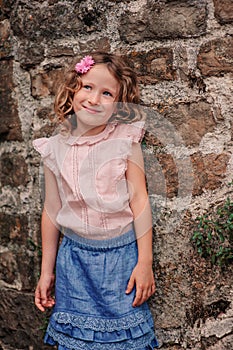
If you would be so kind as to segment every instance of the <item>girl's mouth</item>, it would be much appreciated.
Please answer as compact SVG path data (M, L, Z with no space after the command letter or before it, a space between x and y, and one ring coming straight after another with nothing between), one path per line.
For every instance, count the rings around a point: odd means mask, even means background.
M83 106L84 110L85 110L90 113L93 114L97 114L102 112L102 110L100 110L100 109L87 106Z

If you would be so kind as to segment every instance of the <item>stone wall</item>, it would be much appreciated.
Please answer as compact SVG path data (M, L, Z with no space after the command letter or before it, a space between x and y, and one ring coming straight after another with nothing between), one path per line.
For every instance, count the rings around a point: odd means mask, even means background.
M0 350L47 349L41 342L47 316L36 311L33 302L33 293L39 273L40 251L40 221L41 205L38 178L40 157L32 148L32 140L38 137L52 135L53 101L56 88L66 65L75 55L99 48L122 54L132 60L140 81L142 102L149 117L143 146L155 228L154 234L155 269L157 284L157 292L151 300L151 305L161 349L176 350L190 349L195 350L233 350L233 311L232 266L223 270L198 256L190 242L196 217L214 209L228 197L232 198L233 151L232 83L233 63L233 0L176 0L74 1L0 0L0 93L1 119L0 130L1 152L1 187L0 286Z

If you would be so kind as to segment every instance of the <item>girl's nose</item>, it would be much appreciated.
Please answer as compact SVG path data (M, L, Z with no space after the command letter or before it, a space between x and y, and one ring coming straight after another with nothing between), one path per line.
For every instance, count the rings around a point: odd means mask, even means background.
M98 92L94 92L94 90L89 96L89 100L88 98L89 103L93 105L97 105L100 104L100 96Z

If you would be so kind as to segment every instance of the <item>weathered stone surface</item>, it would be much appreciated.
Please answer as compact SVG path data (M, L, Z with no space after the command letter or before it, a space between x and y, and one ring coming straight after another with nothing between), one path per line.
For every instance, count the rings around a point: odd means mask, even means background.
M42 3L35 1L32 3L26 0L16 4L11 17L12 28L15 35L29 39L34 41L44 39L52 40L72 36L78 36L82 33L90 32L95 30L99 30L107 24L102 10L99 10L98 4L94 5L90 8L88 6L85 2L75 1L65 1L51 2L48 7L47 2Z
M5 186L9 185L13 187L17 187L17 186L21 185L25 186L27 183L29 179L28 174L28 170L27 165L23 156L19 155L15 155L14 153L4 153L1 158L1 172L0 177L2 185Z
M105 51L109 52L111 48L109 38L106 37L98 39L97 37L95 40L80 41L80 43L79 43L82 54L89 53L96 50Z
M31 76L32 96L36 98L42 98L46 97L50 95L55 95L58 87L63 80L64 76L64 71L61 69L53 69L55 70L48 71L44 71L40 73L35 75L32 72Z
M55 131L55 127L56 128L54 123L50 123L48 122L47 124L43 126L38 130L35 131L33 137L35 139L43 137L48 137L54 135Z
M46 56L49 57L61 57L70 56L74 56L74 51L72 47L67 47L64 45L59 45L59 47L57 42L53 45L52 43L51 45L47 50Z
M37 284L38 277L36 274L36 264L37 262L34 256L35 253L32 252L34 251L33 246L28 245L24 247L20 247L20 248L16 250L14 256L16 256L17 260L17 272L19 273L21 284L22 285L21 289L25 291L32 291L35 286L36 282Z
M34 287L36 282L36 278L34 270L35 270L35 262L32 254L28 254L28 247L14 247L15 248L10 247L10 248L0 253L0 280L10 285L14 288L17 286L17 288L21 288L21 290L28 291L32 290Z
M168 38L185 38L193 36L199 36L204 34L206 30L206 22L207 16L206 1L199 2L195 1L185 1L173 1L164 3L148 1L147 5L145 6L137 12L133 12L127 11L121 16L119 28L119 32L122 40L133 43L138 41Z
M233 142L233 121L231 121L231 127L230 125L231 131L231 139Z
M146 170L148 187L148 193L151 195L158 195L164 198L171 198L177 196L179 184L178 181L178 175L177 168L175 162L173 158L170 154L160 153L155 155L148 154L144 154L145 170Z
M25 233L28 231L28 220L27 216L23 215L18 215L18 216L6 214L4 213L0 213L0 222L1 230L0 241L0 245L5 246L6 246L11 243L14 244L22 245L26 245L27 241L27 237Z
M215 189L221 186L221 184L225 176L228 163L230 156L231 155L224 153L220 154L210 154L203 157L203 159L205 166L205 170L207 177L207 183L205 184L205 188L211 190Z
M3 20L5 21L0 22L0 59L12 57L13 55L13 42L11 32L10 24L8 20Z
M39 119L46 120L52 120L54 118L53 105L49 106L51 107L46 107L38 108L37 111L37 115Z
M0 254L0 280L5 282L9 284L13 284L17 278L18 271L17 260L16 262L16 257L12 251L5 251L1 253Z
M16 140L18 141L22 141L21 128L21 124L18 115L17 105L17 101L12 97L12 92L14 88L13 77L13 61L2 60L0 66L0 100L1 112L0 135L0 142L5 140L10 141Z
M166 108L163 113L164 117L174 126L174 130L177 134L177 140L180 136L185 145L194 146L199 144L202 138L207 132L212 132L216 124L210 104L203 100L204 101L195 102L187 104L182 104Z
M203 157L200 153L196 153L191 156L194 172L194 184L193 195L200 195L203 191L205 189L213 190L219 187L224 179L224 175L225 175L229 159L229 155L225 153L217 155L215 154L210 154Z
M233 72L233 37L224 37L226 38L221 38L210 41L202 45L199 52L197 59L197 64L203 76L213 76L211 75L217 76L221 75L225 73Z
M34 256L37 248L28 236L28 219L26 215L12 215L0 213L0 228L1 230L0 243L2 250L0 258L0 280L12 285L20 287L23 290L30 290L34 287L36 278L37 278L35 265L37 261Z
M43 45L39 45L33 41L22 38L24 39L20 41L19 46L17 52L17 57L20 64L23 69L29 69L35 67L35 66L40 64L44 59L44 49Z
M232 0L212 0L214 1L215 11L215 15L218 21L222 24L228 23L232 23L233 21L233 4Z
M206 349L209 350L231 350L232 348L233 341L233 337L231 333L229 336L226 336L219 340L215 337L216 341L217 342L213 342L213 344L209 345L210 342L205 342L210 346ZM214 338L213 336L212 338Z
M1 0L0 5L0 20L2 20L8 18L13 10L13 8L15 1L13 0Z
M42 123L44 124L40 128L35 131L33 135L33 139L39 138L42 137L48 137L54 134L57 125L56 122L56 117L53 106L52 104L51 106L39 108L37 111L37 117L45 122L46 124Z
M48 314L45 315L36 311L34 304L34 298L33 293L23 293L7 289L0 289L0 319L1 339L1 343L4 349L21 350L31 349L35 350L48 349L52 347L46 347L43 343L43 334L46 323L46 317Z
M151 84L156 83L163 80L174 80L176 76L175 70L173 68L173 53L171 49L163 48L156 49L145 52L132 52L129 56L130 61L134 63L134 68L137 73L140 82L147 84Z
M149 194L162 196L164 198L172 198L181 195L189 194L191 190L190 186L194 186L192 192L193 196L200 195L203 191L205 189L213 190L219 187L224 179L226 172L229 159L229 155L225 154L215 155L217 154L211 154L203 157L200 153L196 153L190 157L190 165L188 170L186 167L186 162L183 167L177 158L171 155L163 152L159 152L155 154L144 154L145 167L147 176L148 188ZM181 176L183 176L181 184ZM188 158L187 163L189 165Z

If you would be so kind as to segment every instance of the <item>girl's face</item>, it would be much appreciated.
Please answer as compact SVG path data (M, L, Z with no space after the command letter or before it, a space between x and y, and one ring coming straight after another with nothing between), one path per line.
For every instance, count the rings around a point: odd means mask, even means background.
M96 64L86 73L81 77L82 83L81 89L75 93L73 100L73 109L77 118L77 127L76 131L78 134L93 135L102 131L114 111L119 91L119 84L115 77L110 72L105 64Z

